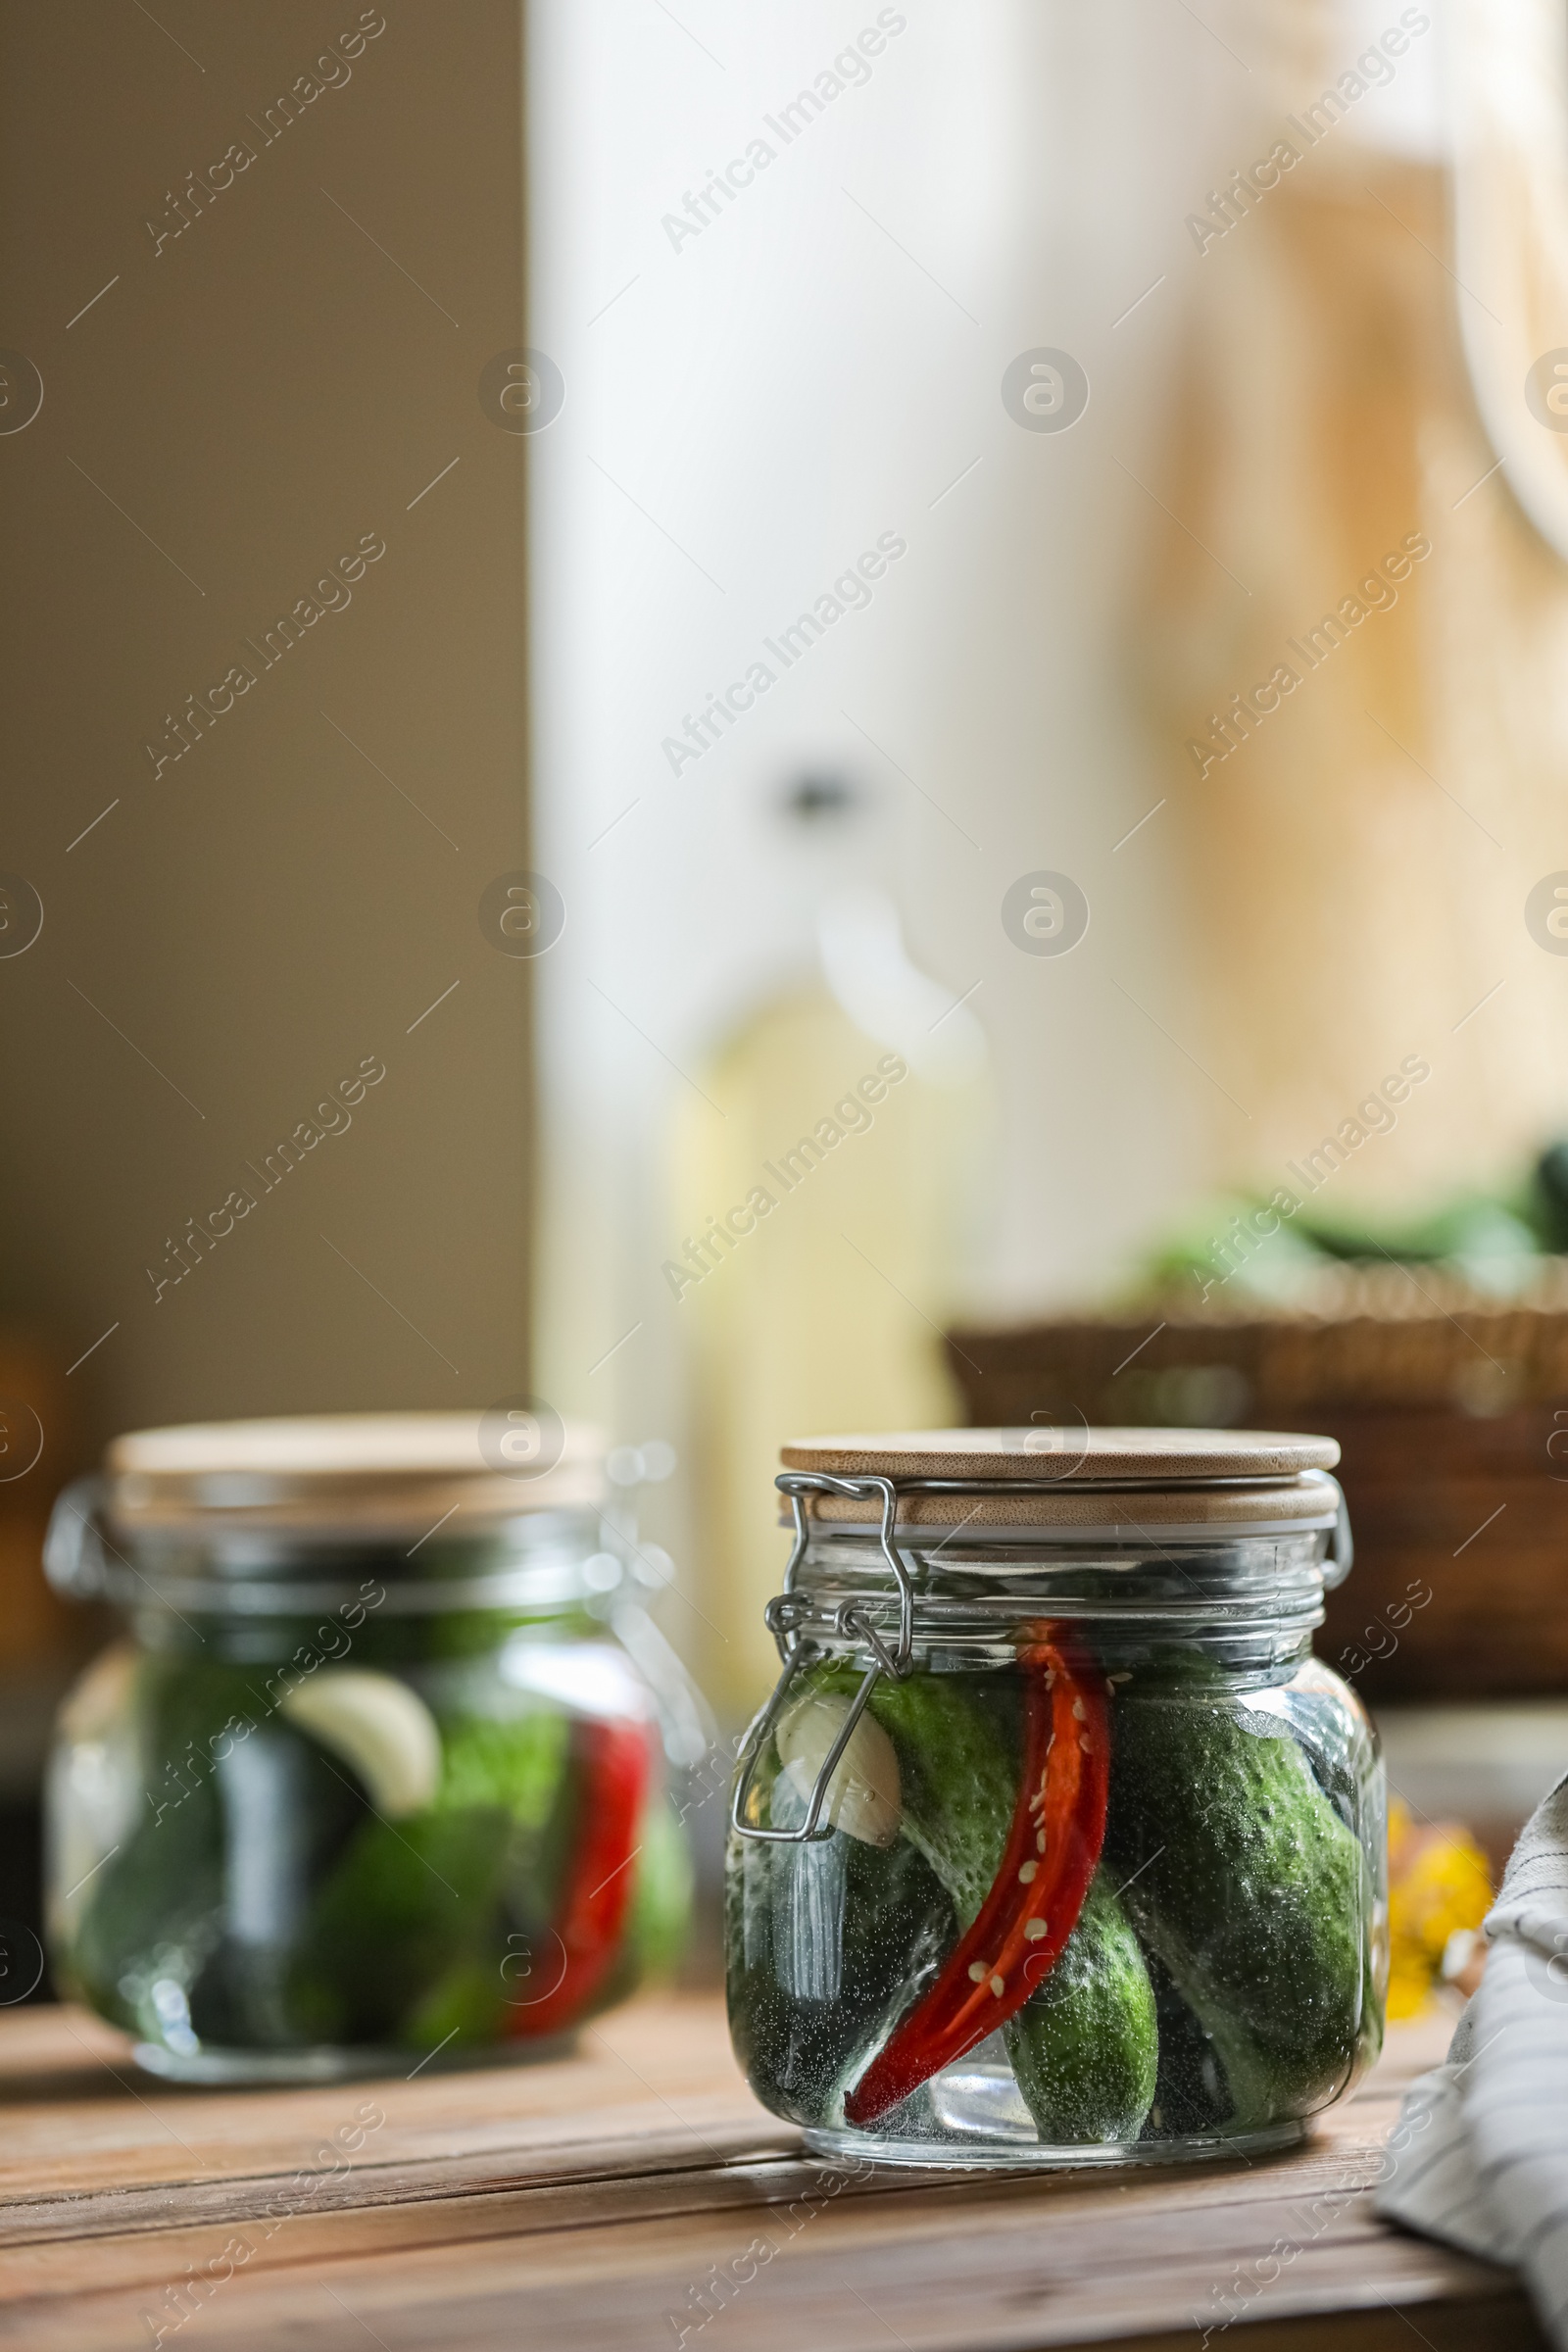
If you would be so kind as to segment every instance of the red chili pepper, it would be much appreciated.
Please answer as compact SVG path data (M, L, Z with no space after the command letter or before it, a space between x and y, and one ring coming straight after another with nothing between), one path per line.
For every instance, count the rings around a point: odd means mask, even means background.
M1014 2015L1051 1971L1075 1927L1103 1844L1108 1790L1109 1728L1103 1679L1087 1653L1049 1625L1031 1629L1018 1656L1026 1678L1023 1768L1013 1818L995 1882L979 1912L933 1984L899 2025L845 2101L846 2120L857 2128L871 2124Z
M560 2034L575 2022L614 1963L634 1886L638 1834L651 1773L651 1742L643 1725L590 1720L578 1724L575 1740L580 1765L581 1803L574 1847L554 1935L536 1960L539 1974L547 1982L560 1968L557 1980L541 1997L512 2004L507 2031L512 2038Z

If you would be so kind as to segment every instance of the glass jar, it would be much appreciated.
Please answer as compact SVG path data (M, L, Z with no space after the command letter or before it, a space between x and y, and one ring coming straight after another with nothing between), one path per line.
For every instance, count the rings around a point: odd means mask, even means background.
M1262 1433L1111 1430L965 1431L801 1442L783 1450L797 1541L768 1621L786 1662L778 1688L747 1737L735 1781L726 1890L728 2000L734 2045L757 2095L821 2153L925 2165L1025 2167L1219 2155L1286 2145L1348 2087L1381 2045L1387 1952L1384 1778L1374 1734L1357 1697L1309 1650L1326 1582L1339 1582L1351 1556L1333 1441Z
M104 1477L68 1490L57 1504L45 1563L59 1591L116 1604L128 1632L90 1666L63 1707L47 1781L48 1918L57 1982L133 2036L144 2067L185 2081L318 2080L432 2058L442 2065L557 2050L575 2028L679 1955L691 1890L685 1840L662 1786L664 1757L692 1763L706 1746L701 1706L636 1595L629 1519L605 1516L603 1460L595 1436L537 1416L450 1414L241 1423L136 1433L112 1446Z

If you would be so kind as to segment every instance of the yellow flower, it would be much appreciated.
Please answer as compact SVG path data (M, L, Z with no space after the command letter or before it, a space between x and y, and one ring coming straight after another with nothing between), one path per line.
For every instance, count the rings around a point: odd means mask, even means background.
M1392 2020L1419 2014L1440 1980L1450 1937L1461 1931L1476 1931L1494 1900L1486 1858L1467 1830L1452 1822L1416 1828L1406 1807L1396 1798L1390 1814L1390 1977L1387 2014Z

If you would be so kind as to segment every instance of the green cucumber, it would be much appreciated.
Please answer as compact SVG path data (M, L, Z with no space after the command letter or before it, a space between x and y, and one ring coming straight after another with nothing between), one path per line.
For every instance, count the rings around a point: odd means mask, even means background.
M1045 1982L1004 2030L1015 2078L1043 2143L1056 2145L1136 2140L1154 2099L1160 2046L1154 1995L1141 1946L1102 1870L1095 1875L1073 1935Z
M758 2094L771 2110L809 2127L838 2122L841 2090L856 2077L913 1993L935 1975L941 1952L956 1939L953 1905L923 1856L904 1837L881 1848L835 1829L827 1838L797 1844L760 1842L732 1836L725 1884L726 1984L731 2033L737 2055ZM766 1752L752 1777L759 1823L777 1829L799 1827L806 1817L806 1796ZM839 1690L845 1678L829 1668L821 1687Z
M971 1677L915 1673L900 1683L883 1677L874 1688L869 1709L893 1738L900 1767L903 1834L924 1858L951 1896L961 1930L969 1928L994 1885L1011 1825L1019 1777L1017 1729L1004 1719L1006 1694L988 1682L983 1688Z
M1358 1841L1317 1783L1302 1747L1271 1719L1203 1695L1216 1682L1188 1663L1185 1689L1122 1699L1116 1708L1117 1748L1106 1854L1126 1881L1124 1903L1146 1944L1157 1955L1224 2069L1231 2128L1255 2128L1310 2112L1340 2091L1356 2064L1365 2032L1364 1864Z
M384 2042L402 2039L404 2023L459 1960L478 1954L494 1932L514 1827L499 1806L471 1806L412 1816L400 1824L367 1820L318 1894L297 1955L293 1990L297 2005L310 2014L316 2038L349 2042Z

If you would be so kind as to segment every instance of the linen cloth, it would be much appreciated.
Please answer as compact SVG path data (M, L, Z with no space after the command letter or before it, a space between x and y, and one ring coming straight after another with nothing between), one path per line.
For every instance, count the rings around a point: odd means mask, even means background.
M1483 1923L1491 1944L1483 1981L1458 2023L1446 2063L1412 2083L1390 2142L1390 2167L1375 2202L1384 2217L1522 2272L1545 2331L1568 2352L1568 1779L1565 1775L1533 1814L1509 1860L1498 1901Z

